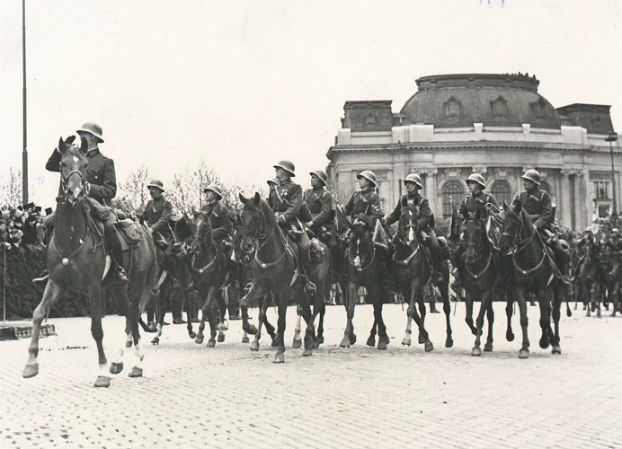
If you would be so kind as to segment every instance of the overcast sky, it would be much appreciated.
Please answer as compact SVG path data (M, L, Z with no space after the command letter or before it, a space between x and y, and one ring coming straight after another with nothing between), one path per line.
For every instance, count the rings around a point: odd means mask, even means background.
M529 72L541 80L539 91L556 107L576 102L611 104L615 129L622 130L622 2L615 0L490 0L474 0L340 1L58 0L27 0L28 130L32 199L44 205L52 205L59 175L45 172L44 165L59 136L72 134L84 121L95 121L103 127L105 140L101 151L114 159L120 178L142 163L166 183L173 172L190 168L202 158L228 182L263 184L273 173L272 164L280 159L293 159L303 187L308 186L308 170L327 166L326 152L337 134L345 100L392 99L395 113L416 90L415 79L423 75L474 72L486 73ZM0 125L3 161L0 177L8 173L8 166L21 167L21 0L1 0L0 5Z

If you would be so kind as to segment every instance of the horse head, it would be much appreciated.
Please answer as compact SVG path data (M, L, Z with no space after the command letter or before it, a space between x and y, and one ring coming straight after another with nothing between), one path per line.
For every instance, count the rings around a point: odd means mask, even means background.
M500 251L506 255L510 255L519 238L522 225L522 206L518 198L509 206L505 201L503 203L505 214L502 224L502 233L500 245Z
M206 212L202 211L193 211L196 218L192 239L191 248L192 252L196 254L212 247L214 243L210 219Z
M487 241L485 228L478 210L474 217L467 219L464 225L464 239L466 247L466 260L471 263L475 262L478 256L482 256L481 252L483 245L486 245Z
M243 205L241 216L241 225L239 229L240 236L239 245L240 250L247 255L252 253L258 246L261 240L266 238L268 222L271 216L273 222L275 216L271 213L265 213L267 207L269 211L269 206L261 198L257 191L253 197L247 198L240 193L239 198ZM276 224L272 222L272 227Z
M62 194L61 201L68 203L72 206L78 203L81 198L88 194L86 190L86 171L88 164L88 160L86 154L88 148L86 139L82 139L80 148L74 143L75 136L71 136L64 140L60 137L58 145L58 150L61 155L60 169L61 179L61 188Z

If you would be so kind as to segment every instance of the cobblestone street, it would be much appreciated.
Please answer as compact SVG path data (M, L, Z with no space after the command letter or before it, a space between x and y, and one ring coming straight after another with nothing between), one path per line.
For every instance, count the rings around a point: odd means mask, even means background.
M241 322L230 322L226 342L211 349L188 340L185 325L166 326L159 346L150 345L151 334L144 335L144 378L128 378L132 357L125 358L125 370L113 379L109 389L95 389L92 385L97 375L97 355L88 318L50 319L59 336L41 339L40 374L31 380L21 378L29 340L2 342L1 382L0 447L346 447L622 447L622 320L614 318L586 318L580 309L571 318L562 315L562 356L555 356L539 347L538 307L529 307L531 351L529 360L519 360L520 328L517 315L512 318L516 340L506 342L504 304L496 303L494 352L473 358L470 353L474 340L464 322L464 307L461 303L452 318L455 346L444 349L445 331L444 314L428 314L426 319L435 350L428 354L416 342L416 330L411 348L401 345L406 319L399 305L385 306L385 318L392 343L385 352L364 345L373 319L371 306L358 306L354 317L358 343L349 349L338 348L346 321L344 307L328 307L324 345L309 358L302 358L302 349L291 349L296 309L290 306L288 318L286 364L275 366L269 337L264 333L259 353L241 343ZM109 360L123 340L123 318L111 316L104 318L104 342ZM276 322L274 310L268 310L269 320ZM249 311L256 323L257 309Z

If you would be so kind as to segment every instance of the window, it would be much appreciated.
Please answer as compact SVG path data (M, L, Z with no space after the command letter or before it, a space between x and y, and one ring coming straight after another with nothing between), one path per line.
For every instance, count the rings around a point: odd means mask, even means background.
M594 183L594 188L595 196L597 200L607 200L611 199L612 191L610 186L610 182L607 180L595 180Z
M443 218L449 218L452 214L452 205L458 206L461 200L465 193L464 188L461 182L457 181L448 181L444 186L442 191L443 205Z
M451 97L444 105L445 113L445 117L449 119L459 119L461 115L461 106L460 102L453 97Z
M491 188L491 194L494 195L500 207L503 204L504 200L506 204L510 204L512 200L511 188L508 182L504 180L495 180Z
M505 99L500 95L498 98L490 103L493 116L496 119L503 119L507 118L508 112L507 103Z

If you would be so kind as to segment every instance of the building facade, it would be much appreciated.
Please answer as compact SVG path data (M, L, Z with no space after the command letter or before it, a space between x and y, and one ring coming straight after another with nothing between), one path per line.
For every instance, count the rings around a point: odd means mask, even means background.
M356 187L356 175L366 169L374 170L378 178L378 188L385 212L394 207L404 189L402 180L411 172L419 173L425 182L424 195L428 197L435 216L446 218L451 214L452 204L457 204L468 191L465 180L472 172L480 173L486 178L487 188L500 201L509 202L522 188L520 176L526 169L535 168L542 174L542 187L551 194L556 211L556 218L565 226L579 230L590 224L594 213L604 216L613 206L613 188L609 142L604 139L614 131L609 112L610 106L577 103L555 109L537 90L539 82L534 76L518 74L454 74L421 77L416 81L418 89L397 114L392 111L392 101L345 101L342 126L327 154L329 161L328 172L338 199L345 202ZM622 161L620 143L616 140L613 144L617 209L619 214L622 194L620 172Z

